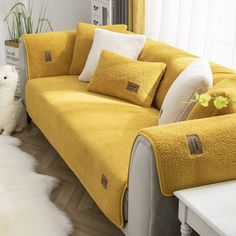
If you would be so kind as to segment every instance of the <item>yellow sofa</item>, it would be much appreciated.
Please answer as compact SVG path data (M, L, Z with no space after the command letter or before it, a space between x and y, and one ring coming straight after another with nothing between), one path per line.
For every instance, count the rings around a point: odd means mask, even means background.
M157 167L157 147L161 142L165 153L165 143L169 141L176 141L177 135L172 138L164 134L163 139L160 134L180 129L181 135L185 135L192 125L200 127L210 122L218 121L217 117L200 120L183 122L172 125L157 127L159 111L165 95L175 79L188 64L196 57L164 43L148 40L140 56L139 60L166 62L167 67L151 108L145 108L111 97L88 92L87 88L88 84L79 81L77 77L69 74L75 40L75 32L69 31L23 36L21 47L22 59L27 65L22 64L22 70L27 78L25 89L25 103L28 114L76 175L104 213L114 224L123 229L126 235L132 236L177 235L179 231L177 216L177 203L175 197L166 197L162 187L163 183ZM215 64L211 64L216 86L222 83L223 94L232 91L232 87L236 86L236 75L233 70ZM236 128L236 123L231 121L236 120L236 114L234 114L219 120L219 125ZM45 52L50 52L52 59L49 63L45 61ZM234 113L234 110L223 109L219 115ZM214 137L215 126L209 130ZM225 176L216 180L225 181ZM161 139L159 143L155 140L157 136ZM216 182L213 177L208 182ZM232 141L236 143L235 136ZM234 177L232 173L229 179Z

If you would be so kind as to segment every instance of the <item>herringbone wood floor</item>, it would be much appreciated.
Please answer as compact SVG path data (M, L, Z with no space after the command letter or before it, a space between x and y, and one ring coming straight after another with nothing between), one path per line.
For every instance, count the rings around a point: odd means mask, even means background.
M23 141L22 149L35 157L39 163L37 170L38 172L57 177L61 182L59 187L54 190L51 197L52 201L61 209L67 213L67 214L72 220L74 227L74 232L71 236L123 236L124 234L117 228L105 217L91 198L77 178L59 155L37 128L28 126L24 132L14 135Z

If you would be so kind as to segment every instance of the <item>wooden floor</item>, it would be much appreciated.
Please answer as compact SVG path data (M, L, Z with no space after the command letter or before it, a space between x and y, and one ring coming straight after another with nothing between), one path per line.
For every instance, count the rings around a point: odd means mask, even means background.
M52 201L61 209L67 213L67 214L72 220L74 227L74 232L71 236L124 236L124 234L109 221L102 213L81 184L77 178L54 149L48 142L44 136L39 132L37 128L32 128L30 125L24 132L14 135L23 141L22 150L23 150L31 154L37 159L39 163L37 171L44 174L54 176L60 180L61 182L58 188L53 193L51 197Z

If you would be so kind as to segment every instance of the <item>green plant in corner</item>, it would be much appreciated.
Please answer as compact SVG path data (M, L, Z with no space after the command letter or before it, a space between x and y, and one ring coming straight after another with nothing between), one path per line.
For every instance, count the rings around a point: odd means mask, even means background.
M9 34L10 40L11 42L15 42L18 43L20 37L24 34L41 33L50 31L54 31L53 30L50 20L46 17L47 9L47 5L46 5L44 0L43 0L36 22L36 27L34 27L34 20L33 11L32 0L29 0L28 3L27 8L26 6L23 2L19 1L15 4L13 6L9 11L5 18L4 17L4 22L6 22Z
M220 95L221 96L211 95L208 93L200 94L196 93L196 97L195 99L190 101L191 102L198 102L204 107L208 107L210 101L213 101L215 107L220 110L221 109L225 108L231 103L233 106L235 110L236 108L236 95L234 96L230 99L227 97Z

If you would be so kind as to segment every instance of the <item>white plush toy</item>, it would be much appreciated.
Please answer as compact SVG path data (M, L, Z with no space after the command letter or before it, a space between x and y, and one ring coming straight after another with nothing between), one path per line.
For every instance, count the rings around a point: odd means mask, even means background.
M27 117L24 105L23 106L22 100L15 101L15 94L17 86L18 80L18 74L14 66L5 65L1 67L0 68L0 135L9 135L14 131L19 132L23 130L27 123Z

